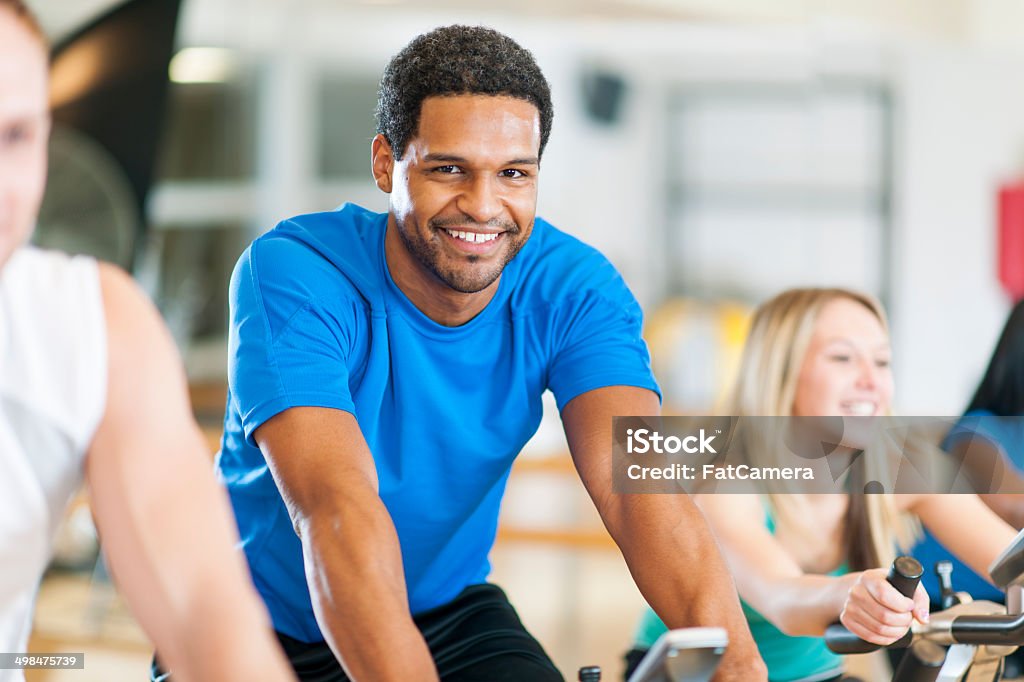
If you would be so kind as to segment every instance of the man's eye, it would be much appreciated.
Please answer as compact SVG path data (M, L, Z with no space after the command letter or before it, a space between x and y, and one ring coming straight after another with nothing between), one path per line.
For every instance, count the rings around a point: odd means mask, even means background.
M527 176L523 171L516 169L505 169L499 173L501 176L507 178L523 178Z
M454 165L446 165L432 169L436 172L444 174L454 174L460 171L459 167Z
M835 354L830 356L829 355L829 359L836 362L850 362L850 356L842 354Z
M891 361L887 359L880 359L875 361L876 366L879 368L886 368L890 367Z

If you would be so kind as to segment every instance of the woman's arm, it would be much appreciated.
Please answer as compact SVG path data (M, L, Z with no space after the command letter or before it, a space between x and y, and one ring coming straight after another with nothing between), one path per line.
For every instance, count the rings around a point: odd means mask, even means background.
M734 576L740 596L752 607L786 634L793 636L822 636L827 626L839 620L862 639L885 645L897 640L905 633L915 614L921 620L927 620L927 596L921 588L912 600L904 597L885 581L887 569L878 568L837 577L805 573L786 549L765 527L765 515L759 496L722 494L698 496L697 500L717 537L724 556Z

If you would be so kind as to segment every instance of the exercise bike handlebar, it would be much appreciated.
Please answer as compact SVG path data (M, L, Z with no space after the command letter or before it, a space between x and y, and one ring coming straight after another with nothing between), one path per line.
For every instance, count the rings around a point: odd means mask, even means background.
M956 643L962 644L1024 646L1024 614L1017 615L961 615L950 621L949 634L951 640Z
M887 581L906 597L912 599L923 574L923 568L917 560L908 556L900 556L895 559L887 576ZM867 653L881 648L883 646L863 640L840 623L834 623L825 630L825 642L830 650L839 654L852 654ZM904 648L910 645L914 634L909 630L904 636L887 647L890 648Z
M917 638L929 639L945 645L958 644L1024 646L1024 614L1013 615L964 613L961 609L966 607L957 607L947 611L936 614L929 624L917 626L900 639L884 648L906 648ZM884 647L860 639L838 622L826 628L825 643L832 652L842 654L867 653ZM917 585L912 576L917 571L919 581L921 573L914 568L920 569L920 564L909 557L899 557L890 570L889 581L906 596L911 596Z

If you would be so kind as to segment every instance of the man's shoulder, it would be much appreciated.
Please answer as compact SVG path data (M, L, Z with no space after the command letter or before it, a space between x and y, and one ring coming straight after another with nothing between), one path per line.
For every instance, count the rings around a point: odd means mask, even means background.
M245 274L264 285L291 282L315 292L324 289L357 290L366 297L380 288L382 273L379 257L387 215L372 212L352 204L347 204L335 210L296 216L285 220L256 239L243 253L236 268L236 278Z
M103 307L101 301L99 269L97 261L91 257L29 247L22 247L16 251L0 273L0 316L19 330L17 336L32 346L33 339L57 352L56 345L75 343L75 328L87 330L103 326Z
M538 217L535 221L533 234L520 254L523 258L519 270L523 289L535 292L548 302L566 298L576 298L587 293L594 293L616 298L629 293L621 276L607 257L596 248Z
M91 257L69 255L62 252L23 247L15 253L0 274L0 328L8 327L0 342L0 393L6 393L42 419L48 419L68 436L76 452L82 453L103 411L107 381L107 322L97 262Z
M568 232L557 227L547 220L538 216L535 220L533 234L536 239L537 245L545 248L545 256L548 250L556 250L561 254L572 254L581 258L593 258L606 260L605 256L596 248Z
M1024 439L1022 435L1022 424L1024 418L1017 416L1000 416L987 409L973 409L960 417L950 430L947 441L957 438L979 436L990 441L996 446L1006 450L1017 449Z
M285 255L291 254L298 258L303 254L333 260L344 260L345 256L372 250L383 237L387 215L373 212L353 204L345 204L333 210L298 215L281 221L273 228L256 239L253 244Z

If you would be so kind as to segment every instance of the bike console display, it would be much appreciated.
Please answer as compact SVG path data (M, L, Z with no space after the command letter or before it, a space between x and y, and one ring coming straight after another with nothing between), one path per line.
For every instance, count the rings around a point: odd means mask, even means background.
M629 678L629 682L709 682L728 643L728 636L723 628L688 628L671 630L663 634L655 643L640 663L633 675Z

